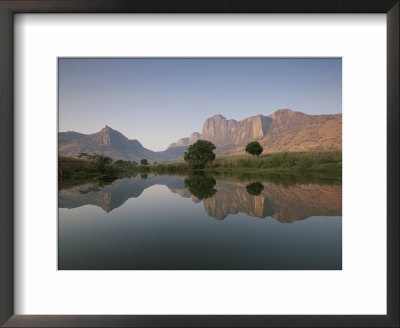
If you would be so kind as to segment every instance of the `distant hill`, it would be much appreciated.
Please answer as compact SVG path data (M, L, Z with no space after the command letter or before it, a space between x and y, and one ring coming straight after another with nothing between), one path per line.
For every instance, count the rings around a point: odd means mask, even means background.
M168 148L168 149L176 147L188 146L194 143L198 140L201 139L201 134L197 132L193 132L190 137L191 138L183 138L179 139L176 143L172 143Z
M107 126L97 133L91 134L83 134L76 132L59 132L59 156L76 156L82 152L103 154L115 159L119 159L139 161L144 158L150 161L171 161L182 160L187 147L200 139L209 140L217 146L216 153L220 155L236 155L244 153L245 146L248 142L256 140L264 147L264 153L272 153L286 151L316 151L337 150L342 148L342 114L322 115L310 115L288 109L281 109L268 116L259 115L249 117L241 121L226 118L219 114L207 119L203 125L202 133L195 132L189 137L183 138L172 144L164 151L155 152L146 148L137 140L130 140L119 132Z
M174 161L182 158L187 147L175 147L163 151L155 152L143 147L141 143L137 140L130 140L121 133L107 126L98 132L93 134L83 134L75 132L59 132L58 147L60 157L61 156L77 156L82 152L103 154L114 159L118 159L129 160L138 162L142 159L147 159L151 161Z

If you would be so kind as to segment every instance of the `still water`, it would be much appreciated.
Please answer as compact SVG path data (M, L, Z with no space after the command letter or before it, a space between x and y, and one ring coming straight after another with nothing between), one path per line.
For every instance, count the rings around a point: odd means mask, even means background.
M340 182L312 180L298 182L281 175L272 179L259 178L252 181L233 176L213 177L203 175L185 176L160 176L148 174L116 180L107 184L94 182L59 190L58 255L58 266L60 270L207 270L258 270L340 270L342 266L342 189Z

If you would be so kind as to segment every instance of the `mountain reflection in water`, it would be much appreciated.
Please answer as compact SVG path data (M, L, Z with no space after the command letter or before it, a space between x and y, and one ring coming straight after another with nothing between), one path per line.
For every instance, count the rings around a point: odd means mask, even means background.
M315 216L342 216L342 188L340 183L331 185L314 183L308 184L297 184L289 186L283 186L279 182L261 181L245 182L235 181L234 177L228 180L219 180L204 174L197 174L187 177L150 175L119 179L109 184L90 183L66 189L59 190L59 208L75 208L90 204L100 207L107 213L123 205L129 198L139 198L144 190L155 185L164 185L173 193L185 198L190 198L194 203L202 202L207 215L218 220L223 220L231 214L243 213L253 217L262 218L271 217L283 223L289 223Z
M92 182L59 191L58 250L58 270L274 270L278 269L293 270L340 270L342 266L342 231L341 204L342 194L340 181L322 180L317 177L280 175L266 176L231 175L225 172L211 175L195 174L188 176L158 176L151 174L120 179L112 182Z

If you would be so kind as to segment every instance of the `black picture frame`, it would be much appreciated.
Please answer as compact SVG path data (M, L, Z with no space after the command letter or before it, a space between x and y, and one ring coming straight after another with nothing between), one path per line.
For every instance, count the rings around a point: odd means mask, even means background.
M60 0L0 0L0 148L2 152L0 159L0 323L5 327L191 327L376 327L399 327L399 170L399 0L223 0ZM116 315L14 315L13 278L13 215L14 211L13 164L13 123L13 18L15 13L385 13L387 17L387 315L294 315L290 316L274 315L252 315L248 316L216 315L209 316L193 315Z

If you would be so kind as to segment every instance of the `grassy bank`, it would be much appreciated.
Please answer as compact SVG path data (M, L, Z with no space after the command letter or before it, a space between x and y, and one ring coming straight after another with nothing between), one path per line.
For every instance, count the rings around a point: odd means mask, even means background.
M213 162L209 163L203 171L215 175L233 172L246 177L256 174L258 175L269 174L291 173L299 177L306 177L311 175L329 178L341 179L342 169L342 155L340 151L333 151L329 152L279 153L259 156L244 155L225 157L218 157ZM191 171L186 162L179 162L161 163L145 165L140 165L127 161L115 161L107 167L108 172L120 177L143 173L170 174L184 175ZM78 179L89 179L98 176L102 173L98 169L95 162L84 159L61 157L59 159L59 180L62 181Z
M224 157L218 157L212 162L207 164L204 170L208 172L227 172L256 173L284 173L288 172L302 174L311 173L315 174L328 175L336 177L341 177L342 169L342 153L339 151L333 151L331 152L317 152L291 153L287 152L283 153L269 154L261 156L244 155ZM174 173L185 172L189 170L187 163L183 162L178 162L174 163L163 163L152 165L141 169L154 172L165 173L171 172Z
M108 163L103 163L99 165L98 161L72 157L60 157L58 159L58 177L59 181L84 180L89 180L104 175L113 175L119 177L126 176L138 172L139 165L129 161L121 161L121 160Z
M58 173L59 179L69 179L75 176L84 177L89 177L97 174L95 166L95 163L88 160L72 157L63 157L59 156L58 159Z
M266 181L274 183L276 185L286 187L294 186L300 184L334 185L341 185L341 177L313 172L295 171L284 171L286 172L259 170L214 170L212 171L207 171L207 175L211 176L217 180L236 182L248 183L256 181Z
M340 151L334 151L330 152L313 152L295 153L285 152L273 154L268 154L261 156L242 155L238 156L221 157L212 162L207 165L207 169L230 169L253 170L286 171L289 169L316 171L332 171L336 172L339 167L341 170L342 154Z

